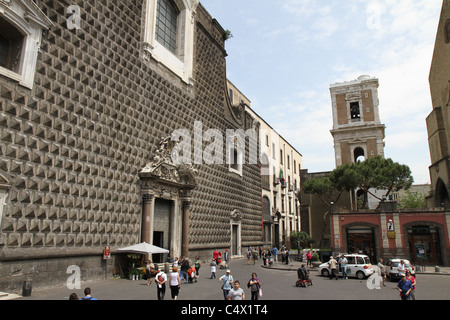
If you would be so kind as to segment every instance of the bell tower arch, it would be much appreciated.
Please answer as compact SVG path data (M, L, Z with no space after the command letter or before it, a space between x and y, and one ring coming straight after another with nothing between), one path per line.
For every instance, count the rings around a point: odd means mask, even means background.
M330 89L332 102L333 124L333 128L331 132L334 142L336 167L348 163L353 163L379 155L384 156L385 125L380 123L378 92L379 83L377 78L364 75L353 81L331 84Z

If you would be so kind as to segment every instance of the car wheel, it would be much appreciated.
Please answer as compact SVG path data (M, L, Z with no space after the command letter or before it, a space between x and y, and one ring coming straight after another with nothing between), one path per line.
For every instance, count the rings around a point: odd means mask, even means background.
M364 279L365 278L365 274L361 271L358 271L356 274L357 278L360 280Z
M323 269L321 273L323 275L321 276L328 277L329 277L330 274L328 270L327 269Z

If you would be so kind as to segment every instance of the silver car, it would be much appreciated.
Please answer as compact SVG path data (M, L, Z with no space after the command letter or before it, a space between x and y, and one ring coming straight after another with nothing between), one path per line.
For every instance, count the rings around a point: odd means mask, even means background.
M347 265L347 275L350 277L355 277L359 279L363 279L372 275L375 271L372 266L369 258L367 255L355 254L346 254L344 255L348 262ZM318 269L319 274L325 277L329 277L330 273L329 266L328 262L327 262L320 265ZM339 257L337 257L336 260L339 261Z
M409 260L397 258L398 259L391 259L388 261L387 268L387 274L389 277L391 281L399 281L400 277L398 273L398 264L399 266L401 260L403 260L405 265L405 270L409 270L411 273L411 275L415 277L415 270L413 266L410 262Z

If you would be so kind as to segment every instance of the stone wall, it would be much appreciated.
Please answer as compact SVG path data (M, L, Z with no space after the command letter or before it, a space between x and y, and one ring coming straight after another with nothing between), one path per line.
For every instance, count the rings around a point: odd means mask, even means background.
M110 276L112 272L102 273L102 249L109 244L112 250L139 242L141 234L142 198L138 173L152 157L160 139L171 134L175 129L185 128L193 132L194 121L201 121L205 129L214 128L221 130L252 127L255 123L245 114L237 114L227 99L226 86L226 66L223 30L200 4L195 15L194 65L193 86L184 82L158 62L142 58L141 45L143 6L141 0L101 1L74 1L81 9L81 29L67 29L65 11L70 1L37 0L36 4L55 25L43 34L33 89L29 90L6 78L0 78L0 171L9 184L0 232L0 288L21 285L21 278L32 276L36 279L34 286L47 285L49 277L41 277L42 272L53 271L53 282L65 283L68 261L97 271L85 273L89 279ZM196 254L209 255L215 247L223 248L231 246L230 212L238 208L242 213L242 246L261 242L261 199L259 165L244 165L242 176L230 173L227 164L219 165L198 165L198 188L193 192L190 227L190 243Z

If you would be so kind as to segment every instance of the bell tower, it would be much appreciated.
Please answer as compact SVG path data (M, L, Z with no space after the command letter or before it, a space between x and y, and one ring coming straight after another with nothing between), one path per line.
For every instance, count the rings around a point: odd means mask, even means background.
M378 79L364 75L353 81L331 84L330 89L332 102L333 124L333 129L330 131L334 139L335 157L336 167L348 163L352 163L379 155L384 156L385 125L380 123L379 111L378 90L379 84Z

